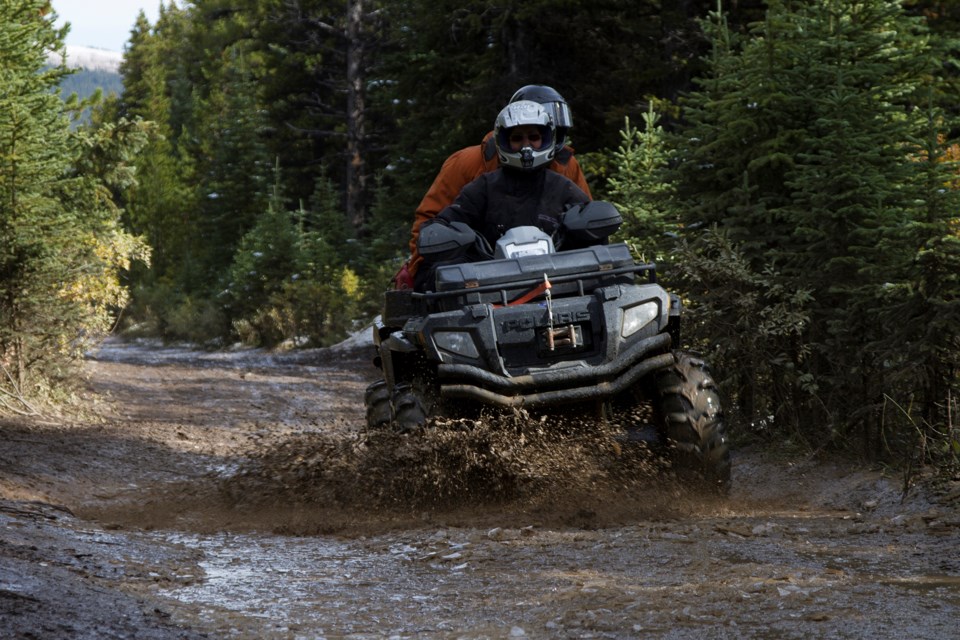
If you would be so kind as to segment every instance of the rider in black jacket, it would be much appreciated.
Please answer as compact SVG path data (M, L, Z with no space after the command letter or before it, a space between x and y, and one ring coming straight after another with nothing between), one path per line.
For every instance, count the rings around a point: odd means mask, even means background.
M572 181L556 172L546 170L557 151L554 142L555 128L546 110L538 102L520 101L508 104L497 117L494 133L500 165L497 170L482 175L464 187L455 201L422 227L421 234L428 225L463 222L482 235L491 247L510 228L521 226L535 226L552 235L559 225L562 213L571 206L589 202L591 198ZM415 289L422 290L432 279L433 269L418 269Z

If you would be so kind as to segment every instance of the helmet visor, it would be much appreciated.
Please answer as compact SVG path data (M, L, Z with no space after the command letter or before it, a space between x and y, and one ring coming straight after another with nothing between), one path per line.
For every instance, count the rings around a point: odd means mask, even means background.
M555 102L551 104L551 109L553 117L553 125L558 128L568 129L573 126L572 117L569 107L565 102Z

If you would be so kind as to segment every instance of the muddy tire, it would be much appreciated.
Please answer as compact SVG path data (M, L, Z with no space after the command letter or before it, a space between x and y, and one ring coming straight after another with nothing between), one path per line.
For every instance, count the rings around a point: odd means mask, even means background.
M414 430L425 425L429 416L429 409L425 398L417 385L404 384L396 387L393 396L394 420L394 428L401 432L406 432Z
M435 405L419 384L404 383L396 385L391 393L386 381L381 380L368 385L364 397L367 427L371 429L391 428L402 433L414 430L427 424L432 410L436 409Z
M393 411L391 403L391 395L385 380L379 380L369 385L365 392L364 399L366 410L366 419L368 428L375 429L380 429L389 426L393 419Z
M729 492L731 471L730 452L726 436L718 390L705 361L688 354L675 352L675 364L659 373L656 378L657 408L664 437L671 449L675 467L681 479L711 491L723 494Z

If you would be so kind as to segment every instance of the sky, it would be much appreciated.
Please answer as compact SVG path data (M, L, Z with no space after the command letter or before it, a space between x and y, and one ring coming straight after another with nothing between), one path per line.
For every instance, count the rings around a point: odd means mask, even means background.
M68 46L78 46L91 47L121 52L129 38L139 12L142 8L149 22L154 25L158 17L161 0L52 0L52 5L59 17L57 26L61 26L66 22L71 23L71 30L65 41Z

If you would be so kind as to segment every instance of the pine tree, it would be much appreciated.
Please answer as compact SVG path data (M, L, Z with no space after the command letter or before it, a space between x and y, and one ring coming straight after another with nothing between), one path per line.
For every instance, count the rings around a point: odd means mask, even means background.
M205 266L205 278L208 283L216 283L230 263L242 237L256 225L258 216L267 209L270 198L269 185L273 164L265 145L265 125L257 94L256 72L252 69L242 47L238 45L224 52L222 65L215 69L217 76L207 97L195 102L198 145L197 149L198 205L198 231L203 240L203 246L199 247Z
M884 330L876 339L875 349L883 354L890 387L885 393L903 407L915 407L916 411L898 412L897 418L910 418L908 433L912 436L919 430L930 442L943 441L941 434L949 430L949 405L960 389L958 362L960 358L960 213L960 183L957 178L960 155L959 146L945 144L945 112L928 104L928 135L922 139L918 154L913 158L919 189L913 216L893 237L897 243L903 245L902 262L896 271L890 272L878 297ZM882 238L878 247L880 251L896 251L889 246L891 238Z
M643 130L632 127L628 117L621 132L622 143L613 154L613 173L608 180L609 198L619 209L625 221L619 233L629 242L637 246L648 260L662 261L670 255L679 230L679 216L674 206L674 190L672 184L665 178L670 159L665 134L659 123L660 116L654 111L652 103L643 118Z
M817 437L858 434L867 452L875 452L885 389L890 391L889 364L901 360L904 347L917 346L915 340L904 344L903 325L884 323L888 306L885 290L910 280L909 269L918 241L904 232L930 213L917 205L928 200L930 185L916 159L930 123L920 106L939 69L919 22L905 15L895 0L819 1L807 4L771 2L766 20L744 41L731 40L719 20L711 33L716 45L711 72L689 103L692 126L683 133L681 178L690 214L686 221L719 224L757 274L773 266L787 291L809 290L813 296L810 319L787 362L806 382L791 393L796 413L787 420L828 426ZM818 395L805 398L804 388ZM730 304L728 314L740 312Z
M186 63L182 51L186 26L184 13L172 4L161 8L157 24L152 26L141 11L132 29L121 66L125 90L118 102L116 119L142 120L150 125L149 141L139 154L137 181L120 194L125 206L125 223L132 232L145 236L154 254L150 269L135 269L131 274L135 296L130 318L149 323L153 331L164 335L170 330L169 315L177 312L193 292L201 270L197 260L202 248L198 226L193 159L179 147L179 142L191 104L189 96L178 95L177 88L182 82L178 73ZM181 318L177 325L192 324Z
M790 244L794 227L781 208L790 204L790 192L784 187L785 175L794 165L793 150L804 136L804 99L789 95L790 78L804 59L796 43L782 42L767 33L776 29L782 18L773 10L751 35L742 35L728 28L725 14L716 11L703 26L713 45L708 60L710 73L698 80L698 89L683 102L685 124L673 139L679 162L675 178L687 243L678 262L685 288L690 292L692 316L701 320L689 326L698 341L712 346L709 355L731 395L730 407L739 407L743 424L764 423L772 415L777 424L791 430L799 421L798 410L815 386L805 369L808 350L801 337L809 321L810 292L802 282L790 282L769 253Z
M120 211L112 200L112 190L131 178L129 159L143 139L138 127L105 130L96 135L70 131L69 108L75 112L87 105L74 102L65 107L55 88L68 71L63 64L48 69L46 57L50 51L65 55L63 40L66 30L53 28L56 17L45 0L9 0L0 6L0 146L0 406L19 411L32 411L29 396L69 381L72 366L90 344L110 328L112 311L125 303L125 291L118 282L118 272L128 266L131 258L142 254L142 244L119 228Z
M285 283L295 276L299 260L297 242L297 230L289 212L282 208L282 204L278 198L273 198L266 212L259 216L256 223L241 240L229 272L230 276L228 290L230 314L235 329L245 341L260 344L274 345L284 338L283 322L279 321L275 312L278 307L275 298L282 290Z

